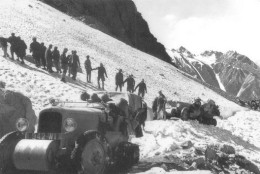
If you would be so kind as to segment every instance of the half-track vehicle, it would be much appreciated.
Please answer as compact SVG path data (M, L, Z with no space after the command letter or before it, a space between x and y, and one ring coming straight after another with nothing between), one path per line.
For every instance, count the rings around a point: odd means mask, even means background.
M102 174L113 166L124 167L130 167L139 161L139 149L138 145L128 142L131 133L140 137L140 129L135 129L140 126L138 122L135 118L136 111L139 110L138 114L142 113L147 114L146 109L146 105L140 96L129 93L105 92L97 92L97 95L100 96L106 93L110 97L110 101L106 103L93 103L89 102L67 103L60 102L55 106L44 109L39 113L38 124L36 133L27 133L28 122L23 118L19 119L16 123L18 131L9 133L0 139L0 174L11 173L17 173L25 171L39 171L43 172L58 171L63 171L63 170L75 172L97 174ZM119 115L115 115L108 106L122 101L126 101L126 108L118 108L125 114Z

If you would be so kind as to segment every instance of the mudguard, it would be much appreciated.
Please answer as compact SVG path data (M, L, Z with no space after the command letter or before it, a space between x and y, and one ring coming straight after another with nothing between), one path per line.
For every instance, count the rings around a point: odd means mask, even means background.
M45 171L49 171L53 168L55 164L54 160L56 155L55 155L58 151L59 145L58 141L54 140L32 140L24 139L20 141L19 141L16 146L13 155L13 162L15 166L18 170L24 170Z

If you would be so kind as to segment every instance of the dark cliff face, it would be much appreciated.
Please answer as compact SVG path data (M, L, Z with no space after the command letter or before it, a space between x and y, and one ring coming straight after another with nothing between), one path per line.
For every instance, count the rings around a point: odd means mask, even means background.
M80 19L84 22L92 27L100 30L142 51L152 55L161 59L162 60L170 63L172 58L166 53L165 48L161 43L157 42L157 40L150 32L147 22L143 19L141 15L137 10L136 6L132 0L40 0L47 4L59 10L72 16Z

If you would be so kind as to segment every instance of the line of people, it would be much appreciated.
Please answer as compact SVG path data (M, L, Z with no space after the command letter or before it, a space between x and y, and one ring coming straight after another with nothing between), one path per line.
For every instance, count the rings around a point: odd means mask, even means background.
M78 68L81 68L80 63L79 57L76 50L72 50L71 54L67 55L69 49L64 48L61 55L56 45L53 49L53 45L51 43L47 49L43 42L41 43L38 42L36 37L33 37L32 42L30 45L29 50L34 60L36 68L42 67L45 71L46 70L50 73L54 72L52 68L54 66L57 73L62 73L61 81L66 83L66 78L67 72L69 77L72 75L72 79L76 80ZM9 38L0 37L0 43L4 53L4 57L10 57L10 59L14 60L14 53L16 54L17 60L21 59L21 64L24 64L24 59L26 55L27 46L24 41L19 37L15 36L13 32ZM135 79L131 73L124 81L124 77L122 69L118 69L120 70L116 74L115 79L116 91L118 90L122 91L122 88L126 82L127 86L127 91L131 93L135 92L138 87L138 96L144 97L147 92L147 88L143 78L139 84L135 85ZM97 80L98 88L104 90L104 83L106 78L108 78L106 70L102 62L99 67L93 68L92 67L89 54L87 55L84 64L86 72L86 79L87 83L91 83L91 72L96 69L98 72ZM7 52L7 47L8 47L7 43L10 43L10 48L11 58Z
M132 74L130 75L124 80L124 77L122 69L119 69L115 76L115 82L116 88L115 86L115 91L120 90L118 91L122 92L122 88L126 82L127 84L127 91L131 93L133 93L138 87L138 95L142 97L144 97L147 92L147 89L144 79L135 87L135 82L134 78ZM90 57L91 56L87 55L84 64L86 72L86 81L89 83L91 83L91 72L94 70L98 70L98 75L97 79L98 87L99 89L104 89L104 85L105 77L108 78L106 70L102 63L100 63L100 66L96 68L92 68ZM101 88L100 84L100 80L102 83L102 88Z

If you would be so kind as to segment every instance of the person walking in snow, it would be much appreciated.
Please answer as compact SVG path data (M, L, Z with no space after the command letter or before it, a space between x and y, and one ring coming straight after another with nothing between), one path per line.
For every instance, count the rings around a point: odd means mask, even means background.
M52 69L53 64L52 63L52 53L51 48L52 50L52 45L51 43L45 53L45 58L47 62L47 69L49 73L53 73L54 71Z
M80 66L79 56L78 56L76 51L74 51L72 55L71 63L71 67L72 79L75 80L76 80L77 74L77 70Z
M66 75L69 65L69 56L66 55L68 50L67 48L64 48L63 52L60 57L61 65L62 71L63 69L61 81L64 82L66 82Z
M36 67L39 67L40 65L41 48L41 46L39 42L38 43L36 38L35 36L32 40L34 41L30 44L30 52L32 53L33 59L34 57Z
M147 89L146 85L144 81L144 79L142 79L142 80L135 88L135 92L137 88L139 88L138 92L138 96L141 96L143 98L145 94L146 92L147 94Z
M17 37L17 48L16 52L17 51L16 53L18 58L17 57L18 61L20 57L21 61L21 64L24 64L24 57L26 56L26 52L27 46L25 42L24 43L24 39L23 41L20 37Z
M17 49L17 36L16 38L15 33L12 33L10 37L8 38L8 42L9 42L11 46L10 45L11 59L14 60L14 53L16 53Z
M122 92L122 87L124 83L122 69L119 69L119 70L115 77L115 82L116 86L115 90L116 92L119 86L120 92Z
M4 53L3 57L9 57L9 55L7 52L8 43L7 45L8 39L7 38L1 37L0 38L0 48L1 46Z
M68 55L69 62L68 63L68 74L69 78L72 73L71 68L72 70L72 57L74 53L74 50L72 50L70 55Z
M154 114L154 119L166 119L166 116L165 105L167 101L165 95L161 92L163 91L160 91L158 92L159 96L155 98L152 105L152 109Z
M52 52L52 56L55 68L56 68L57 73L61 73L60 64L60 53L57 46L55 46L53 51Z
M86 72L86 79L88 83L91 83L91 73L92 69L91 62L89 58L89 55L87 55L86 58L87 58L84 64Z
M40 49L40 59L41 65L42 65L44 70L46 70L46 64L45 53L47 48L46 47L42 41Z
M92 69L93 70L98 70L98 74L97 81L99 90L100 88L100 79L102 82L102 88L104 91L104 87L105 75L107 79L108 78L106 70L103 65L104 64L100 63L100 66L96 68Z
M135 81L132 74L130 75L129 75L125 81L123 83L127 82L127 92L128 90L131 94L132 93L134 92L135 82Z

